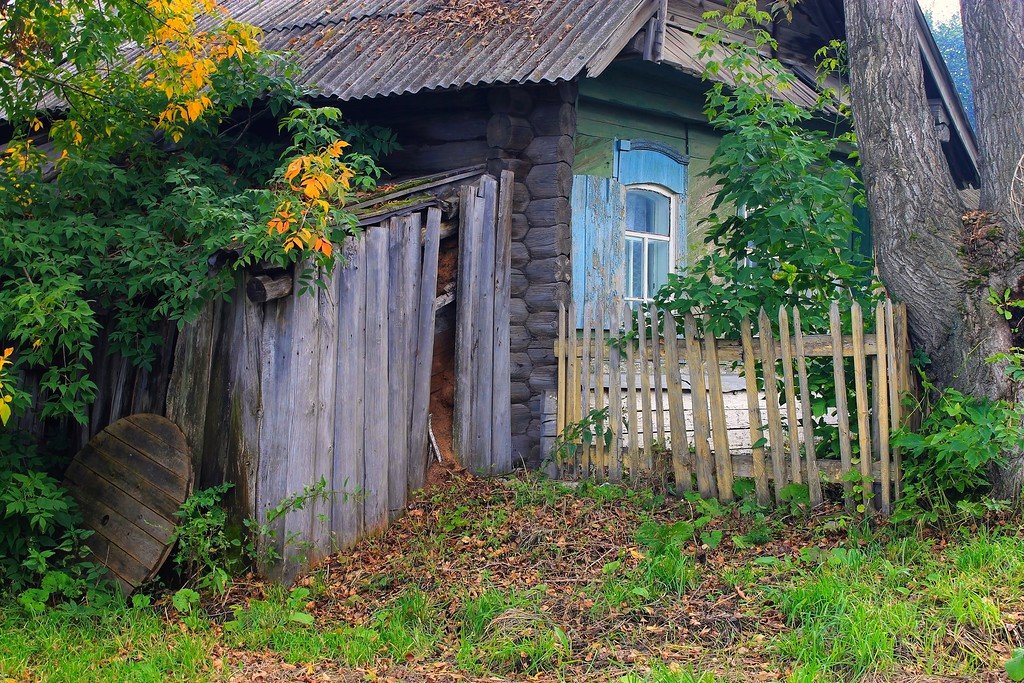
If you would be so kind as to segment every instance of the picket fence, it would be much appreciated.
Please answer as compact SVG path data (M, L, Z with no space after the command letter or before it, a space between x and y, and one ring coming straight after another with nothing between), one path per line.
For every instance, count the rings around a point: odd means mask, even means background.
M831 304L829 334L804 334L799 309L778 310L778 340L768 313L762 309L755 325L747 318L735 332L720 339L704 334L700 318L687 314L679 320L671 313L651 306L637 314L628 307L617 310L585 310L583 330L577 330L575 308L560 307L556 425L559 436L556 463L561 478L606 481L672 479L677 494L696 488L702 496L732 501L737 478L753 478L757 500L766 506L781 500L788 483L806 484L811 506L820 506L831 486L850 509L861 505L888 513L900 482L900 454L890 446L890 435L905 420L902 399L912 388L905 308L885 299L875 307L872 334L860 304L851 306L852 335L842 334L839 304ZM835 406L814 425L807 359L830 359L835 383ZM607 410L603 427L611 438L579 438L571 445L572 425L584 425ZM727 420L727 404L745 398L745 418L739 426L734 409ZM824 424L838 434L838 444L821 453ZM724 391L723 376L742 381L742 391ZM736 439L738 426L747 431L743 439ZM745 444L730 446L730 437Z

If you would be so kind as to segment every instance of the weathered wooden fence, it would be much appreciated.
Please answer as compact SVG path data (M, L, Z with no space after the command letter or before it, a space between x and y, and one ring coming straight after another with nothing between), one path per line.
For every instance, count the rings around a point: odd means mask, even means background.
M327 277L325 285L303 295L302 267L295 270L290 294L257 305L246 300L246 287L256 275L245 272L232 303L211 304L196 323L185 327L177 345L167 415L180 426L202 467L200 481L234 481L239 510L251 510L262 524L279 503L324 479L333 495L275 519L270 541L286 559L270 573L291 577L304 560L316 558L380 529L405 507L408 492L423 486L427 454L427 428L441 213L435 207L422 214L416 211L367 228L365 234L344 244L346 262Z
M739 330L723 339L704 334L700 319L689 314L680 319L653 306L635 315L632 310L584 310L582 331L577 331L575 310L560 309L556 425L559 434L598 411L608 411L605 426L612 437L560 449L556 456L560 477L619 481L672 476L677 493L693 489L693 479L701 496L732 500L736 478L753 478L759 503L778 502L787 483L806 483L812 505L823 503L825 486L834 483L849 507L861 502L888 512L900 478L900 456L890 445L890 433L902 423L901 396L911 388L905 308L884 300L870 314L875 332L858 304L851 307L852 335L843 335L839 306L831 305L829 334L804 334L799 310L780 309L774 322L763 309L755 325L745 319ZM830 362L835 385L835 407L814 421L808 360L817 358ZM745 425L736 424L735 408L731 420L723 377L744 381ZM828 452L822 452L825 427L838 434ZM735 440L740 427L748 433Z
M511 425L510 348L511 233L513 189L513 173L502 172L500 183L489 175L482 176L478 184L463 186L460 203L459 264L457 287L456 380L454 427L454 444L456 453L464 467L478 475L504 474L510 471L512 463Z

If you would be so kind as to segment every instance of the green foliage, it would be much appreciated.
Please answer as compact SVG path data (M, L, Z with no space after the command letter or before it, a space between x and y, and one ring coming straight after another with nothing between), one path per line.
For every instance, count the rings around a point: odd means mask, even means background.
M354 218L343 207L354 192L372 189L382 174L374 160L397 148L394 134L377 127L345 122L336 108L307 106L286 55L260 50L257 29L221 14L212 0L61 2L26 1L5 4L0 29L0 104L11 140L0 159L0 338L16 348L11 376L39 386L35 409L42 419L70 417L83 424L97 388L88 374L101 330L106 337L105 352L121 354L138 367L150 368L171 324L192 321L207 301L229 295L237 269L261 260L285 267L309 259L301 271L308 288L336 263L333 244L356 232ZM241 255L230 267L209 273L209 256L229 246ZM4 392L16 413L28 408L29 395L4 383ZM67 104L60 112L40 112L39 103L58 94ZM139 46L139 53L127 58L124 45ZM272 120L281 121L280 135L272 134Z
M341 495L345 500L350 494L345 491L331 491L325 478L321 477L317 483L304 485L302 490L285 498L277 504L266 511L263 522L250 518L242 520L248 536L243 546L244 554L259 567L265 567L283 559L278 546L278 541L284 548L295 547L300 551L296 558L300 565L305 559L305 552L310 546L310 539L302 539L297 532L292 532L281 538L278 534L280 523L290 513L302 510L318 501L328 502Z
M0 671L3 677L50 682L74 681L80 683L165 683L169 681L203 681L211 679L211 647L208 633L182 630L168 623L163 615L146 605L128 604L116 593L87 613L77 606L72 610L66 605L28 617L18 605L0 602Z
M200 594L196 591L188 588L181 588L172 595L172 605L181 615L190 615L200 606L201 600Z
M706 173L718 183L713 209L702 225L710 253L675 276L658 296L659 305L680 311L706 313L706 327L717 335L736 334L743 317L754 318L762 307L773 316L781 306L801 308L805 330L827 329L828 307L833 300L869 302L874 286L870 262L853 247L858 230L854 210L865 205L864 190L853 165L844 159L857 144L852 134L814 127L823 111L811 112L774 95L792 86L795 77L780 61L763 57L753 46L729 42L724 31L705 24L702 51L711 74L726 73L732 85L717 82L708 89L705 110L711 124L724 134ZM708 14L708 19L725 23L729 30L745 30L767 17L744 2L731 12ZM754 30L757 46L774 46L774 39L764 31ZM725 47L725 57L714 59Z
M582 448L588 448L598 442L602 442L606 448L611 445L613 433L608 423L609 419L609 407L590 410L581 420L566 425L558 436L552 449L552 456L559 463L571 463Z
M895 519L937 522L957 510L970 511L962 504L977 500L990 490L989 473L991 468L1005 464L1005 454L1017 449L1024 438L1024 406L1006 401L968 396L953 388L939 391L925 380L925 403L917 407L924 416L920 426L916 431L902 429L893 434L892 445L903 452L904 497L899 501Z
M715 683L719 680L713 673L698 673L689 667L682 667L675 663L668 665L656 663L647 675L633 673L625 675L618 679L618 683Z
M175 513L179 520L173 536L176 546L174 560L187 586L222 593L228 586L232 577L249 568L265 567L282 560L281 548L296 548L300 551L296 558L301 564L310 541L293 532L281 539L278 534L281 523L289 513L297 512L318 501L328 502L338 495L345 496L349 494L329 490L326 479L322 477L317 483L304 486L302 490L285 498L266 512L263 522L247 517L242 523L244 534L235 534L228 526L228 515L222 504L223 496L234 487L232 483L226 483L193 493Z
M1013 655L1006 663L1004 668L1011 681L1017 682L1024 681L1024 648L1019 648L1014 651Z
M877 538L861 548L836 547L830 550L804 553L798 565L786 571L786 579L771 581L765 597L780 610L790 629L779 633L772 643L776 658L793 666L796 681L854 681L868 673L925 670L935 674L960 675L992 666L977 648L948 648L948 643L964 642L981 634L998 632L1003 619L1001 607L1009 607L1019 590L1019 578L1024 570L1019 536L984 531L951 539L951 552L942 557L930 543L910 537L880 543Z
M420 589L412 589L402 593L394 602L374 615L371 626L379 636L384 649L388 656L397 661L401 661L411 657L424 657L433 651L438 638L439 618L438 612L430 596Z
M174 561L184 577L186 585L192 585L201 590L211 590L220 593L225 590L231 578L231 567L239 560L240 538L230 538L226 530L227 514L221 504L222 496L234 486L230 482L194 493L184 502L176 513L179 520L171 539L176 543Z
M18 592L34 587L39 589L27 596L25 606L31 608L48 602L56 597L76 598L99 577L99 569L87 560L90 554L83 544L89 533L78 529L81 519L75 504L58 480L48 473L44 456L33 446L24 442L16 434L0 432L0 573L6 590Z
M994 307L1000 315L1004 317L1007 321L1011 321L1015 315L1013 309L1024 308L1024 300L1015 299L1009 286L1001 293L993 288L989 288L988 299L988 303Z
M656 297L656 305L677 314L700 314L704 329L720 338L738 338L744 317L756 321L760 310L765 310L777 335L779 307L799 309L804 334L828 333L830 304L839 302L844 333L851 333L850 307L855 300L866 306L876 301L878 285L873 276L871 259L862 253L857 214L866 208L865 192L856 167L856 140L841 99L827 89L814 109L804 109L778 96L794 85L795 75L780 60L763 55L777 46L774 37L758 27L770 23L771 15L744 1L727 10L705 14L701 54L707 61L708 76L716 78L706 94L705 112L712 125L723 134L706 173L716 184L715 203L700 227L707 245L707 255L672 275ZM834 376L831 359L811 358L807 364L815 431L824 437L823 453L837 437L836 429L822 418L836 405ZM845 77L845 50L841 44L829 44L819 54L821 77L829 73ZM736 31L752 34L754 45L734 41Z
M488 590L465 604L461 612L460 648L457 654L457 660L461 668L474 672L517 673L533 674L558 667L569 654L570 644L567 635L542 612L536 595L545 587L538 587L537 591L510 591Z
M290 157L309 146L325 146L339 137L340 119L337 110L299 107L284 123L293 140L266 142L251 134L227 147L217 134L198 137L169 152L156 140L143 140L112 158L72 158L64 163L60 183L38 182L30 212L12 199L0 202L0 219L9 227L0 234L0 337L16 344L15 371L38 371L42 390L39 407L43 417L71 416L82 422L97 390L88 373L100 328L109 326L109 351L122 354L139 367L150 367L162 343L165 321L180 324L193 320L208 300L226 296L234 283L233 267L209 273L208 257L219 249L235 243L243 251L234 269L263 259L280 266L291 265L306 252L282 249L287 235L268 232L267 225L281 194L271 186ZM372 187L381 172L367 155L354 151L343 158L359 172L352 181L358 187ZM330 239L339 241L356 230L351 214L336 206L332 211ZM255 159L260 156L285 159L269 177ZM332 268L335 259L319 255L318 266Z

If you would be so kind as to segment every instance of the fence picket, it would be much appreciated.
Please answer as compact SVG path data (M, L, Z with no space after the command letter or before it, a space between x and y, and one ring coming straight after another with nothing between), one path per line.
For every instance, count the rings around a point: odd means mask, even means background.
M566 324L566 332L568 339L568 357L571 361L569 376L569 385L566 391L568 406L566 426L582 419L580 400L582 390L580 375L580 364L577 360L578 338L576 327L577 318L575 304L570 302ZM579 470L576 463L576 454L571 462L562 464L563 467L571 471L573 479L579 476Z
M870 501L871 488L869 484L871 473L871 454L870 415L865 353L864 346L864 327L862 310L858 302L854 302L852 309L852 329L854 344L853 350L859 450L860 462L860 468L863 480L863 504L867 510Z
M756 373L756 361L752 338L751 323L749 318L744 318L741 324L741 338L743 349L743 368L747 398L750 437L752 445L752 459L757 499L759 504L764 505L770 504L771 500L767 474L765 467L765 451L763 446L759 444L763 438L764 432L760 412Z
M655 410L655 430L660 447L664 447L666 440L664 417L664 393L662 367L661 337L658 310L656 306L651 305L649 309L651 321L651 353L653 365L654 402Z
M603 306L598 301L596 308L594 335L594 411L602 411L606 408L605 395L605 371L604 364L605 336L604 323L605 319ZM605 438L596 438L592 464L594 471L592 475L597 482L602 482L606 476L604 472L606 451Z
M622 457L621 434L622 430L621 399L621 352L619 344L611 344L609 348L608 372L609 410L609 425L613 433L612 443L607 457L608 475L609 480L613 482L620 482L622 478ZM621 325L621 311L614 304L609 312L610 326L610 337L620 337Z
M629 340L626 344L626 377L628 437L628 455L627 462L631 480L636 481L639 474L639 453L636 384L636 357L634 344ZM632 310L627 304L623 306L623 314L627 329L634 332L637 326L633 324Z
M678 351L678 332L673 313L664 310L664 334L666 345L666 371L670 426L670 437L674 478L677 494L692 490L691 472L686 462L689 450L680 374L680 363Z
M559 302L557 340L558 338L557 355L556 434L561 435L567 423L566 415L567 407L566 395L567 375L567 370L575 360L567 356L567 348L568 344L566 318L566 307L564 302Z
M889 426L890 415L889 410L888 341L887 337L885 307L885 303L879 302L876 307L876 336L878 349L876 359L878 379L876 412L878 416L878 424L879 444L878 449L880 462L882 513L889 514L891 507L891 482L890 459Z
M887 343L887 363L890 379L889 384L890 429L892 433L901 427L901 407L902 371L899 353L900 344L896 333L897 327L895 321L893 306L891 300L885 300L885 319ZM898 499L901 485L899 468L900 456L899 449L892 449L892 471L891 475L895 491L895 497Z
M800 459L800 448L795 388L790 330L788 313L784 307L780 307L778 315L780 334L780 340L787 413L787 430L789 439L790 457L790 476L794 483L802 483L802 479Z
M837 302L833 302L830 309L830 328L833 344L834 379L835 384L836 406L840 456L843 474L847 474L852 466L852 454L846 379L844 363L845 359L843 351L841 322L840 313ZM852 494L852 482L845 480L843 482L845 507L849 510L853 509Z
M714 457L718 482L719 498L727 502L733 500L733 469L726 422L721 373L715 337L705 330L704 337L705 353L712 421L712 434L714 445Z
M653 468L653 454L652 449L653 431L653 417L651 407L651 377L647 351L648 345L647 338L648 330L647 317L644 310L641 306L637 311L638 327L639 331L638 338L638 352L640 360L640 376L642 417L642 427L643 433L641 446L644 456L644 466L649 473Z
M816 456L813 427L814 426L804 345L804 340L799 309L793 308L793 322L796 346L798 373L801 397L801 418L804 434L804 451L810 500L812 507L819 507L823 501L820 478Z
M709 422L707 402L707 394L704 378L704 366L701 350L697 340L696 325L693 315L688 313L684 320L684 329L688 366L691 383L691 396L694 427L694 437L696 456L696 470L699 493L705 497L718 497L718 492L713 461L709 443Z
M778 391L777 376L775 367L777 356L770 319L766 311L762 308L759 313L758 330L766 399L766 408L776 500L781 503L781 491L787 483L784 449L783 432Z
M584 306L583 317L584 321L582 342L581 383L581 418L589 413L591 401L590 394L592 377L591 370L591 334L593 309L589 306ZM587 444L582 444L578 450L578 458L579 476L585 479L590 477L591 446Z
M866 334L863 309L855 303L851 310L852 334L844 335L838 301L829 306L829 327L826 334L805 334L799 308L778 310L779 338L776 343L774 321L765 310L759 310L756 341L752 318L741 320L736 340L719 340L700 327L695 315L685 314L681 326L670 311L650 308L635 312L627 305L612 310L599 301L585 307L582 333L576 333L573 304L558 306L556 359L557 389L556 427L560 433L592 411L607 411L608 439L580 445L572 462L559 463L559 475L615 482L654 475L665 483L671 466L676 495L691 489L695 480L701 496L732 500L735 476L753 477L758 501L763 504L781 500L781 491L789 482L807 483L812 507L824 500L823 480L842 483L846 508L853 508L855 479L844 479L856 466L865 485L857 507L871 505L873 477L878 478L882 493L875 499L879 510L888 512L899 492L899 452L892 447L891 435L907 418L899 404L902 390L909 385L905 309L884 300L873 311L876 332ZM836 453L817 453L808 358L832 357L836 410L824 416L839 432ZM742 365L744 397L729 398L737 389L727 384L722 362ZM684 368L689 378L691 406L686 405ZM687 431L687 410L692 410L692 442ZM853 379L851 387L847 359L853 357ZM758 364L765 384L759 389ZM621 336L636 337L622 346ZM782 377L776 367L782 361Z

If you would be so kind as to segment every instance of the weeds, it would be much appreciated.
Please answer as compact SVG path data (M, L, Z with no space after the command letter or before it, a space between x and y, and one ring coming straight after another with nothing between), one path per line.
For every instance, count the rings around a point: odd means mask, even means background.
M539 598L540 590L528 592L504 591L490 589L466 603L461 612L460 645L457 656L458 664L468 671L479 673L489 672L504 673L520 672L533 674L539 671L556 668L569 654L569 640L563 629L553 623L543 611Z
M1017 526L992 526L939 536L907 535L902 528L856 526L838 510L812 515L802 508L769 513L743 501L731 506L693 496L678 502L608 484L571 487L534 476L500 481L455 482L414 503L409 514L386 532L330 560L292 590L271 586L230 586L222 596L177 594L158 599L70 605L31 617L15 602L0 605L0 672L17 680L152 681L256 680L262 672L272 681L288 667L330 680L501 680L531 677L541 681L606 680L612 683L709 683L740 680L843 681L874 677L898 681L917 675L968 676L1014 669L1013 654L1024 612L1024 541Z

